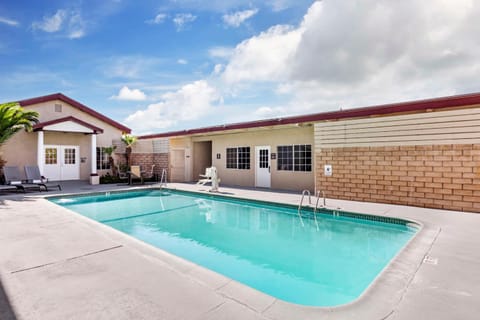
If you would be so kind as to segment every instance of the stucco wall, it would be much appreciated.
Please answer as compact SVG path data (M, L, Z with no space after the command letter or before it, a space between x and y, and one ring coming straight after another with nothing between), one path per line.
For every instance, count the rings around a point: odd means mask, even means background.
M3 159L6 160L6 166L18 166L20 171L23 176L24 174L24 166L27 165L37 164L37 155L36 151L37 147L37 133L28 133L21 131L16 134L7 141L4 145L0 146L0 152Z
M40 116L39 115L40 122L43 122L64 117L71 116L75 117L104 130L102 134L97 134L97 146L108 146L112 145L112 140L121 137L121 130L103 121L65 103L65 102L57 100L58 101L51 101L33 105L26 106L25 109L38 111ZM55 112L55 104L62 104L62 112Z
M75 117L104 130L102 134L97 134L97 147L106 147L112 145L112 140L120 137L122 132L115 127L71 106L63 101L56 100L28 106L25 109L39 112L39 121L43 122L66 117L71 116ZM28 133L23 131L18 133L3 145L0 150L3 154L2 157L7 161L7 165L14 165L19 167L22 173L24 165L33 165L37 164L37 132L32 132ZM44 144L61 145L76 145L80 146L80 158L86 158L85 162L80 164L80 178L85 180L89 178L91 165L90 135L86 135L82 133L45 132L44 139ZM61 112L55 112L55 104L62 105ZM104 174L106 170L99 170L98 174Z
M192 138L193 142L202 141L212 141L212 165L217 167L222 184L226 185L255 187L255 146L270 146L272 153L277 153L277 146L283 145L304 144L311 144L313 149L314 142L313 135L313 127L303 127L294 126L285 128L261 128L254 131L230 133ZM292 190L301 190L305 189L314 190L314 178L313 165L311 172L281 171L277 170L277 159L271 159L271 188L275 189ZM226 147L250 147L250 169L226 169ZM217 159L217 154L220 154L220 159Z

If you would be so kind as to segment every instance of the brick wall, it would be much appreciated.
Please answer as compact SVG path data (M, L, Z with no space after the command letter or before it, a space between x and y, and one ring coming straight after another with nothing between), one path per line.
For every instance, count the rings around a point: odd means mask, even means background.
M379 147L359 147L323 149L316 153L316 181L317 189L324 190L328 197L341 199L387 203L454 210L480 212L480 145L474 144L450 145L407 146ZM324 176L324 164L331 164L333 169L333 175L329 177Z
M152 165L155 164L154 172L160 178L163 169L167 169L168 174L168 167L169 163L168 159L168 153L131 153L131 163L135 165L140 165L143 170L149 171Z

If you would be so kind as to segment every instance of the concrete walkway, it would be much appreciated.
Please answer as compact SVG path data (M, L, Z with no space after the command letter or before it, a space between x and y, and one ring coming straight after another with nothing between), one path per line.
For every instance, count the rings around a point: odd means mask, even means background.
M43 194L12 195L0 195L0 319L230 319L477 319L480 312L480 225L480 215L476 214L327 199L327 206L348 211L406 218L422 223L424 228L395 259L361 298L351 304L336 308L318 308L298 306L281 301L163 251L152 247L112 229L56 205L42 198ZM222 195L294 204L298 204L300 196L296 194L249 189L227 188L221 187ZM126 188L128 186L91 186L81 182L63 183L63 193L105 191ZM186 184L168 184L173 188L207 193L208 187Z

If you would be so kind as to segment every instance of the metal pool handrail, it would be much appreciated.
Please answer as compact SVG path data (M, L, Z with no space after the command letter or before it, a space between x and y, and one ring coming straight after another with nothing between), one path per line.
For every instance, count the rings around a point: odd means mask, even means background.
M300 202L298 208L298 215L299 215L302 226L304 226L303 220L301 216L301 210L303 202L305 195L308 195L309 199L309 204L311 204L311 194L309 190L306 189L302 191L302 194Z
M160 180L160 187L164 186L164 184L166 188L167 184L167 171L164 167L162 170L162 172Z

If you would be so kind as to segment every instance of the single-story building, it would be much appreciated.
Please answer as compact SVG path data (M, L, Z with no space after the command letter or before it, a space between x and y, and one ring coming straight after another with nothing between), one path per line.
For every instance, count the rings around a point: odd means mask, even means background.
M467 211L480 211L480 93L470 94L297 116L239 123L141 136L139 143L150 147L149 151L136 150L135 157L146 159L154 154L169 166L169 177L171 181L185 182L196 181L205 168L213 165L217 167L222 184L301 191L305 189L313 191L324 191L329 198L388 203Z
M19 105L30 111L35 111L39 113L39 122L33 128L33 132L22 131L16 134L1 147L2 157L6 161L6 165L18 166L22 172L25 165L38 165L42 174L52 180L86 180L91 179L95 182L97 176L104 174L110 170L107 156L103 151L105 147L113 146L114 141L120 141L122 133L130 133L131 129L60 93L18 101Z
M300 192L305 189L312 192L323 191L331 198L388 203L467 211L480 211L480 93L470 94L304 115L230 124L140 136L133 148L132 163L142 165L146 170L155 164L155 173L160 175L164 168L168 173L168 182L195 182L208 166L216 166L223 185L291 190ZM117 162L123 162L124 147L120 141L120 135L130 129L61 94L47 96L20 101L21 106L40 112L40 122L35 127L33 133L18 133L2 147L3 157L10 164L21 166L37 163L44 174L58 180L75 179L88 179L91 174L105 174L109 169L101 148L116 144Z

